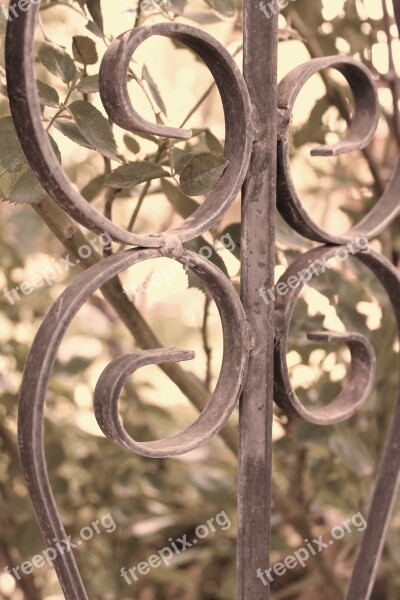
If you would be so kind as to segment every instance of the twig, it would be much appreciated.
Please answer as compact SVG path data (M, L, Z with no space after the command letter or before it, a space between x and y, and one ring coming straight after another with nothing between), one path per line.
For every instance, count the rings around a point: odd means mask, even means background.
M120 190L109 186L106 188L105 197L104 216L110 220L112 220L112 210L114 201L117 195ZM106 179L112 172L111 165L111 161L108 157L104 157L104 162L105 168L104 170ZM112 248L104 248L103 253L104 257L112 254Z
M128 232L132 232L133 229L144 201L150 188L151 184L150 182L146 182L146 183L142 189L140 194L135 208L133 212L127 228Z
M134 227L145 199L147 195L151 185L150 181L146 182L141 191L135 208L130 219L127 229L130 232L132 232ZM156 153L153 161L157 164L164 158L164 154L167 147L167 143L161 143ZM119 251L125 246L122 243L117 250Z
M180 126L182 129L197 110L198 110L208 97L216 85L215 80L213 82L200 98L196 103L194 107L190 110L188 114L183 121ZM239 46L233 54L232 56L235 57L242 51L243 47Z
M203 321L201 330L202 334L203 347L206 357L206 374L204 386L209 392L210 390L212 375L211 363L212 359L212 349L210 346L208 336L208 327L209 311L211 303L211 299L207 296L206 297L204 307Z
M139 26L140 24L141 17L142 13L141 4L139 1L138 4L135 21L134 22L134 26L135 28Z

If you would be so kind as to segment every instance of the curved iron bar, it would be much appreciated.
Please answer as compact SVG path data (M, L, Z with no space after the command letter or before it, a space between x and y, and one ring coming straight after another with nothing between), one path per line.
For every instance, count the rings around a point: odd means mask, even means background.
M366 401L373 385L375 370L375 358L369 342L359 334L338 334L327 332L308 335L310 341L345 342L350 348L352 360L349 376L342 392L332 403L320 409L309 410L302 405L291 386L286 361L287 339L292 311L303 286L302 283L297 289L290 288L286 297L280 296L276 306L276 328L275 399L285 413L318 425L330 425L350 418ZM384 545L386 533L389 525L397 495L400 478L400 460L399 443L400 421L400 391L399 391L391 422L391 427L380 464L369 510L368 527L363 534L347 595L345 600L368 600L371 595ZM394 266L383 256L372 250L368 254L358 253L354 255L370 269L382 284L391 301L400 333L400 275ZM299 257L289 268L279 281L288 283L290 277L303 268L308 268L313 261L323 258L331 258L337 253L338 247L325 246L316 248Z
M135 112L130 103L126 86L128 65L133 53L141 43L155 35L165 36L181 42L191 49L202 58L212 74L220 92L226 123L225 157L229 163L219 182L196 212L173 230L164 233L176 236L182 242L190 241L215 226L237 197L243 184L250 160L253 136L249 94L243 77L233 58L222 45L208 34L196 28L177 23L164 23L130 31L123 35L110 46L105 55L100 72L100 88L105 107L115 122L130 130L181 139L191 138L191 132L148 123ZM138 235L120 228L95 210L72 185L62 169L46 132L43 128L34 67L35 56L34 34L40 2L35 5L30 4L29 9L7 25L6 60L10 105L16 129L28 161L46 191L71 217L89 229L100 234L106 232L116 241L133 246L156 248L164 246L164 234Z
M355 414L368 398L372 389L375 378L376 363L374 351L370 343L364 336L355 333L343 334L326 331L309 334L308 338L312 341L319 342L342 342L348 345L351 355L351 367L344 389L337 398L328 405L318 409L310 410L304 407L298 398L291 384L286 358L291 317L297 300L305 284L296 278L298 282L297 288L288 286L288 292L285 296L279 295L275 307L276 312L275 329L275 401L285 413L312 423L322 425L332 425L346 420ZM294 261L282 276L277 285L289 282L291 278L304 269L312 270L314 263L322 258L328 259L334 257L337 253L337 247L318 247L302 255Z
M314 59L295 69L282 80L278 87L278 107L291 113L299 93L309 78L327 68L333 68L342 73L348 82L354 97L355 111L351 125L344 138L339 143L332 146L319 146L312 151L312 156L334 156L366 147L371 141L378 125L380 108L374 82L367 68L360 62L348 57L330 57ZM383 195L368 214L360 222L344 235L334 235L317 225L304 208L295 187L291 173L290 158L289 126L281 134L281 138L278 142L278 186L277 207L284 218L292 228L305 237L318 242L339 245L364 234L369 240L377 236L400 214L400 205L398 201L398 191L400 187L400 160L396 166L392 178Z
M130 439L123 429L119 419L117 403L124 381L133 370L145 365L193 359L194 353L176 349L151 350L123 356L112 362L103 374L96 389L95 400L96 416L105 434L125 448L142 455L155 457L175 456L189 452L213 437L225 424L236 406L242 387L248 361L249 345L246 320L242 305L230 281L209 261L186 250L178 260L184 264L191 264L190 269L205 282L219 310L223 331L224 353L221 371L215 391L203 412L186 430L158 442L137 443ZM156 249L138 249L126 251L104 259L79 276L57 300L43 322L34 341L27 361L20 394L19 417L19 443L22 468L32 502L46 543L52 547L54 540L61 541L66 535L55 502L47 474L44 444L44 408L49 380L59 347L65 333L75 315L90 296L112 278L128 268L143 261L163 257L163 253ZM57 557L55 566L66 600L88 599L73 556L71 552Z

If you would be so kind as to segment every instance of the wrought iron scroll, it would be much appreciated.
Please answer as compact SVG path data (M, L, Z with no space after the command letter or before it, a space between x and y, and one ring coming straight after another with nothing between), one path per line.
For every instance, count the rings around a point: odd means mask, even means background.
M195 449L218 433L230 416L242 391L240 433L238 572L238 600L266 600L270 593L255 576L257 567L268 567L271 500L270 489L273 370L275 364L275 400L285 413L322 426L337 423L351 417L367 399L374 381L375 359L370 343L361 334L324 332L310 336L316 342L344 341L349 347L352 360L349 376L341 394L329 406L314 412L303 407L291 385L286 362L287 340L290 321L300 288L278 298L275 311L264 304L258 294L259 287L273 283L274 210L277 183L277 206L287 222L303 236L323 244L300 257L281 278L281 282L319 257L331 258L339 246L363 233L372 240L399 214L400 162L385 193L368 215L345 236L333 236L318 226L304 210L291 177L289 155L289 122L294 103L304 83L315 73L332 66L346 77L354 96L355 112L346 136L338 145L318 147L313 154L329 156L365 147L372 140L379 119L379 106L373 81L365 66L350 58L334 57L311 61L291 73L276 87L277 16L265 20L254 2L245 0L244 20L245 64L244 77L227 51L205 32L182 24L170 23L135 29L120 36L106 51L100 71L100 93L105 108L113 122L128 130L181 139L189 139L192 132L145 122L133 107L125 84L130 57L143 41L157 34L176 39L197 53L212 73L221 95L226 123L225 154L230 163L222 178L197 211L174 230L142 237L120 228L95 211L74 188L64 174L42 125L34 68L34 34L39 5L31 4L28 10L8 24L6 54L8 89L14 122L24 151L40 182L54 200L78 222L96 233L108 232L113 240L135 247L106 258L78 277L56 302L41 325L28 357L21 390L19 414L19 445L24 476L46 544L66 536L49 483L44 450L44 408L48 384L58 348L73 317L91 294L120 272L140 262L164 256L190 265L194 273L203 279L217 305L223 326L224 356L217 386L206 409L188 429L164 440L139 443L129 437L122 424L118 410L119 395L127 377L143 365L190 360L195 354L182 349L157 349L125 355L111 362L99 379L94 398L96 419L106 436L124 448L149 457L175 456ZM370 597L397 491L400 469L400 400L399 396L370 508L369 525L363 536L346 600L366 600ZM181 246L216 225L236 198L243 185L242 304L230 282L215 266ZM392 302L400 331L400 278L395 268L382 256L373 252L356 256L380 279ZM72 552L56 558L55 566L66 600L80 600L88 598ZM400 8L397 0L394 4L400 27Z

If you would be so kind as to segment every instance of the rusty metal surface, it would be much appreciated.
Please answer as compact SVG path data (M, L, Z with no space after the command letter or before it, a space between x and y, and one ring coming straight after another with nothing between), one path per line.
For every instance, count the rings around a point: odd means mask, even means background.
M270 543L272 424L273 398L286 414L323 426L349 419L368 399L374 380L376 358L368 340L357 333L339 334L325 331L308 336L315 343L346 342L351 352L351 369L341 394L324 408L310 410L302 405L291 384L286 361L289 325L301 287L277 298L276 307L263 302L258 289L273 285L275 203L291 227L305 237L324 244L299 257L281 278L281 283L315 260L332 258L340 246L362 234L372 239L384 230L399 213L400 162L382 198L359 224L342 236L332 235L317 225L304 209L292 179L289 156L290 115L299 92L311 76L330 66L344 74L354 95L355 112L346 136L337 145L317 147L313 155L330 156L366 147L375 133L380 111L373 81L365 66L347 57L330 57L311 61L290 73L278 86L276 80L277 18L263 19L255 3L245 0L245 63L244 78L226 50L210 36L190 26L167 23L134 30L119 37L108 49L101 66L101 98L110 117L124 129L187 140L191 131L162 127L144 121L136 112L126 91L126 67L136 47L153 35L169 36L187 45L203 59L217 82L224 108L227 130L225 153L230 162L222 178L196 213L172 231L142 237L121 229L93 210L73 187L61 169L41 122L34 72L34 31L39 6L34 6L8 25L6 58L10 102L16 128L28 160L45 189L63 209L84 226L97 233L108 232L114 240L138 247L107 258L78 277L53 306L40 328L28 358L21 391L19 415L19 442L24 476L46 543L66 537L48 480L43 439L43 420L47 387L58 348L73 317L91 294L120 272L141 261L166 256L184 263L190 257L193 272L203 279L219 309L223 329L224 357L218 384L207 408L189 428L165 440L137 443L123 428L118 409L119 394L127 377L144 365L193 359L192 351L177 349L157 349L125 355L113 361L100 376L94 399L96 419L106 436L127 450L150 457L174 456L192 450L212 438L228 420L243 388L240 411L238 578L238 600L267 600L271 593L256 577L256 567L268 568ZM400 399L399 395L375 486L368 518L346 600L366 600L370 598L398 488L400 468L399 436L400 426ZM242 304L229 280L210 262L183 249L181 243L196 238L218 222L235 199L246 178L243 195L242 274ZM384 286L393 306L400 331L400 277L395 268L379 253L356 254ZM56 568L66 600L81 600L87 598L72 552L57 558ZM400 26L400 1L395 0L395 12Z
M266 305L258 293L261 286L271 287L274 283L274 257L276 177L276 144L271 142L277 136L276 87L277 51L277 15L270 19L261 18L257 2L246 2L244 20L244 74L252 103L255 134L252 157L242 197L241 290L242 300L251 330L253 348L250 355L249 368L240 405L240 428L238 494L238 555L237 600L261 600L268 597L268 591L255 575L256 567L269 568L270 541L273 397L273 375L274 307Z

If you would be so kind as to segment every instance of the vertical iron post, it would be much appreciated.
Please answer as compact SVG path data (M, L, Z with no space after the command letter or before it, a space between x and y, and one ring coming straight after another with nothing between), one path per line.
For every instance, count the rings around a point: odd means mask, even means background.
M269 18L261 11L258 3L253 0L245 0L244 17L244 73L252 105L252 116L255 138L250 166L243 192L242 217L242 298L254 345L251 352L248 372L240 405L240 456L238 498L238 600L268 600L269 588L257 575L257 568L263 571L269 568L271 503L271 467L272 445L274 331L274 305L272 301L268 304L261 297L260 288L267 290L274 285L274 270L275 254L274 250L276 193L277 87L278 10Z

